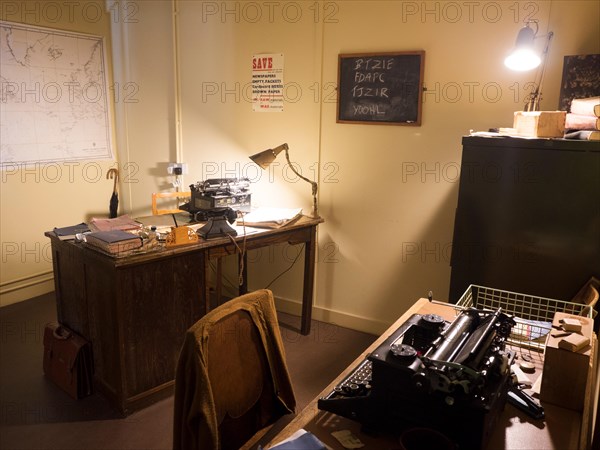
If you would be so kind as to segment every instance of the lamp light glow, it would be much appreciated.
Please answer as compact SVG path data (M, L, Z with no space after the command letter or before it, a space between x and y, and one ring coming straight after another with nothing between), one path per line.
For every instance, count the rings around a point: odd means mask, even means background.
M516 41L514 50L511 53L504 61L505 65L512 70L519 71L526 71L531 70L539 66L542 60L534 49L534 40L537 34L537 22L532 22L536 24L536 30L534 31L529 25L529 20L524 27L519 32Z
M291 162L289 156L289 147L287 143L284 143L272 149L268 149L250 156L250 159L263 169L267 169L272 162L276 159L277 155L283 151L285 151L286 158L288 165L297 176L303 180L311 184L312 189L313 203L312 218L319 218L317 198L318 186L317 182L311 180L299 173Z
M523 48L515 49L504 61L504 63L509 69L517 71L528 71L534 69L539 66L541 62L541 58L531 49Z
M518 34L513 52L503 62L509 69L517 71L526 71L534 69L541 65L538 71L534 85L524 109L526 111L538 111L542 94L542 86L544 78L545 69L548 59L548 55L551 41L554 33L551 31L546 34L546 44L541 56L534 50L534 41L538 36L538 24L537 20L528 20ZM530 23L535 23L535 31L530 27Z

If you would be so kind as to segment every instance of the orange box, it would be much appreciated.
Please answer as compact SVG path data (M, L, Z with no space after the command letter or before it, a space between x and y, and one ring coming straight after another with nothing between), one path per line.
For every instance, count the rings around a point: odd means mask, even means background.
M550 332L547 337L544 359L544 365L540 393L540 400L574 410L579 411L583 410L589 369L592 346L588 345L578 352L574 352L558 347L562 337L553 337ZM589 318L558 312L554 315L553 328L560 326L560 320L564 318L574 318L579 320L582 325L581 335L589 338L591 344L593 332L593 320Z

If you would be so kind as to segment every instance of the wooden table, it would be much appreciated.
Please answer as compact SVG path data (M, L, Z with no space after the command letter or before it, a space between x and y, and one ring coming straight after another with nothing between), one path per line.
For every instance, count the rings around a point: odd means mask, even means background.
M176 363L186 330L209 310L208 263L211 259L238 253L238 248L229 238L203 239L193 244L117 258L111 257L74 241L61 241L54 232L45 232L51 241L58 321L92 342L95 370L95 386L125 415L172 394ZM281 243L304 244L304 274L301 329L301 334L309 334L310 328L313 296L316 242L316 228L323 220L303 217L294 223L278 229L266 230L245 236L245 249L250 250ZM234 239L239 247L243 245L244 236L238 236ZM246 291L246 272L240 289L240 294Z
M597 365L594 358L587 387L589 400L586 404L584 411L579 412L544 403L546 418L537 422L507 403L499 419L485 450L508 449L585 449L591 438L590 419L595 408L593 392L598 390L593 385L594 376L597 372ZM380 435L375 437L362 433L360 424L329 412L319 410L317 406L318 398L325 396L339 383L370 353L380 345L402 324L414 314L437 314L450 321L456 317L454 307L431 303L426 299L420 299L334 380L314 399L269 443L268 448L288 438L300 429L310 431L333 450L343 449L340 443L331 436L332 431L349 430L366 445L360 450L400 449L398 438L392 435ZM543 354L537 353L536 373L540 373L543 362ZM597 339L593 343L597 348Z

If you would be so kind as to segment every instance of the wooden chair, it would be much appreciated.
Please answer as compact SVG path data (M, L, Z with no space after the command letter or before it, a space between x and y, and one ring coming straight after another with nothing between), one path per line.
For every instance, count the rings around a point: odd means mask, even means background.
M168 199L172 200L176 199L179 203L179 199L191 199L191 191L185 192L168 192L152 193L152 214L154 215L171 214L178 213L183 211L177 208L173 209L159 209L157 204L159 199Z
M223 450L248 448L248 441L257 442L278 418L295 410L295 399L287 367L272 294L270 290L259 290L236 298L212 310L187 331L177 366L175 384L173 449L202 449Z

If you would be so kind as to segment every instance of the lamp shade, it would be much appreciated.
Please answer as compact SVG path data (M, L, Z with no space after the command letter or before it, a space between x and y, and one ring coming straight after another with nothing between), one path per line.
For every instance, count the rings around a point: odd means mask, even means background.
M539 66L541 62L541 57L534 51L534 40L537 33L527 24L519 32L514 49L508 57L504 61L505 65L512 70L519 71L526 71L531 70Z
M250 159L263 169L267 169L270 164L274 161L279 153L284 150L288 149L288 144L283 144L273 149L268 149L250 156Z

